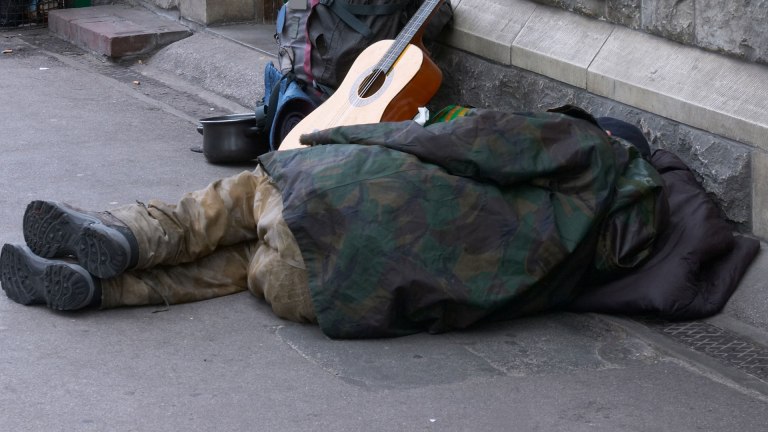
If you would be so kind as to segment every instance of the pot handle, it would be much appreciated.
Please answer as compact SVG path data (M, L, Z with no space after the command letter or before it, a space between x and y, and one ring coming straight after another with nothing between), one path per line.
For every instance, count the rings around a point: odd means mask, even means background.
M260 135L263 131L263 127L257 126L253 126L255 127L250 127L243 132L244 135L249 138L256 138L260 136Z
M203 135L203 126L200 124L201 125L197 125L196 129L199 134Z

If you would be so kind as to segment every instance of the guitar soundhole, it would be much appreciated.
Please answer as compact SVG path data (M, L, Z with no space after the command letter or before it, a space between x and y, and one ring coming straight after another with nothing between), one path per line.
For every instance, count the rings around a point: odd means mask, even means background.
M384 84L386 79L386 75L383 71L379 70L375 70L365 78L360 85L358 89L358 95L362 98L367 98L372 96L380 90Z

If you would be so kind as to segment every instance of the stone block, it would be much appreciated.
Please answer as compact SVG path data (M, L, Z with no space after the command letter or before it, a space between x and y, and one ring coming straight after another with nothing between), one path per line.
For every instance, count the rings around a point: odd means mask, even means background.
M450 48L443 48L435 58L443 73L443 85L430 103L430 109L437 110L449 104L458 104L513 111L544 110L565 104L573 100L576 88L531 72L514 67L500 65Z
M208 1L208 8L207 12L208 20L205 24L225 23L234 22L253 21L256 13L255 1L251 0L217 0L215 1Z
M644 0L608 0L606 8L606 17L608 21L620 24L633 29L638 29L641 25L641 6Z
M207 0L179 0L179 11L181 16L191 21L202 24L208 24L207 9Z
M642 12L642 29L648 32L668 39L687 44L691 44L695 43L695 37L694 33L695 25L695 0L644 0Z
M85 20L89 21L94 20L96 21L109 19L112 15L107 10L98 8L90 8L86 9L80 8L73 8L69 9L61 9L49 11L48 22L48 27L50 32L66 40L71 40L76 36L77 30L76 22Z
M702 185L712 196L727 218L738 224L748 224L751 219L751 196L752 192L751 183L751 152L747 147L715 135L680 124L678 131L677 139L666 143L666 147L683 159L686 163L697 175L698 179Z
M94 21L83 21L77 22L77 40L81 46L87 47L91 50L112 57L122 57L147 52L155 47L155 35L144 31L144 28L131 22L117 19L106 19Z
M586 88L586 70L612 31L612 25L553 8L541 7L535 11L513 43L511 63L516 66L533 71L578 87Z
M178 8L181 0L148 0L149 2L162 9L171 9Z
M105 51L108 56L117 58L146 53L155 49L157 45L157 35L153 34L146 34L141 33L133 35L127 35L110 39Z
M768 237L768 153L764 151L754 151L752 161L752 182L753 186L752 203L752 233L764 239Z
M768 123L765 96L768 92L768 68L735 60L617 26L589 68L587 79L587 89L595 94L616 100L737 141L768 149L768 137L765 133Z
M219 23L224 23L250 21L254 20L256 13L256 6L254 0L219 0L215 1L207 0L179 0L179 9L182 17L201 24L207 25Z
M718 0L696 0L696 14L695 33L696 43L704 48L731 53L749 61L768 63L768 33L766 29L768 21L768 0L742 1L725 2Z
M462 0L455 9L453 24L445 36L445 42L456 48L462 49L503 64L511 64L511 45L535 9L535 4L525 0Z
M61 38L90 51L116 58L152 52L192 34L187 28L175 22L160 17L146 10L117 5L80 8L54 10L49 12L49 31Z

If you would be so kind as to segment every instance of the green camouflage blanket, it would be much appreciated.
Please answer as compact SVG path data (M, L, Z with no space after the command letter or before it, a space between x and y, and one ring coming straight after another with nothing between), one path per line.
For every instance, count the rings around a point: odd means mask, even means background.
M423 127L413 122L386 123L343 127L317 132L304 137L317 145L306 149L268 153L259 159L283 193L285 219L297 239L309 273L309 287L320 327L329 337L344 338L396 336L422 331L440 332L469 325L483 318L509 318L562 306L579 293L579 280L589 273L590 278L613 275L646 259L660 225L661 179L629 144L611 137L589 122L554 113L516 114L474 109L464 117Z

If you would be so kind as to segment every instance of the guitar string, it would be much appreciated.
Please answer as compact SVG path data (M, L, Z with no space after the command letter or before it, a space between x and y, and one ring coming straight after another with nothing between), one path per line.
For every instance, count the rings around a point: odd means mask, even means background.
M379 78L382 74L387 75L398 58L404 54L408 47L412 39L424 23L428 15L432 14L432 9L442 0L427 0L407 24L403 31L404 37L396 39L387 51L384 56L374 67L373 73L365 78L367 80L362 89L355 89L354 96L349 104L344 104L343 109L334 115L329 117L329 121L326 123L325 128L329 128L340 124L346 118L350 111L365 99L359 95L365 95ZM386 68L382 66L389 64Z

